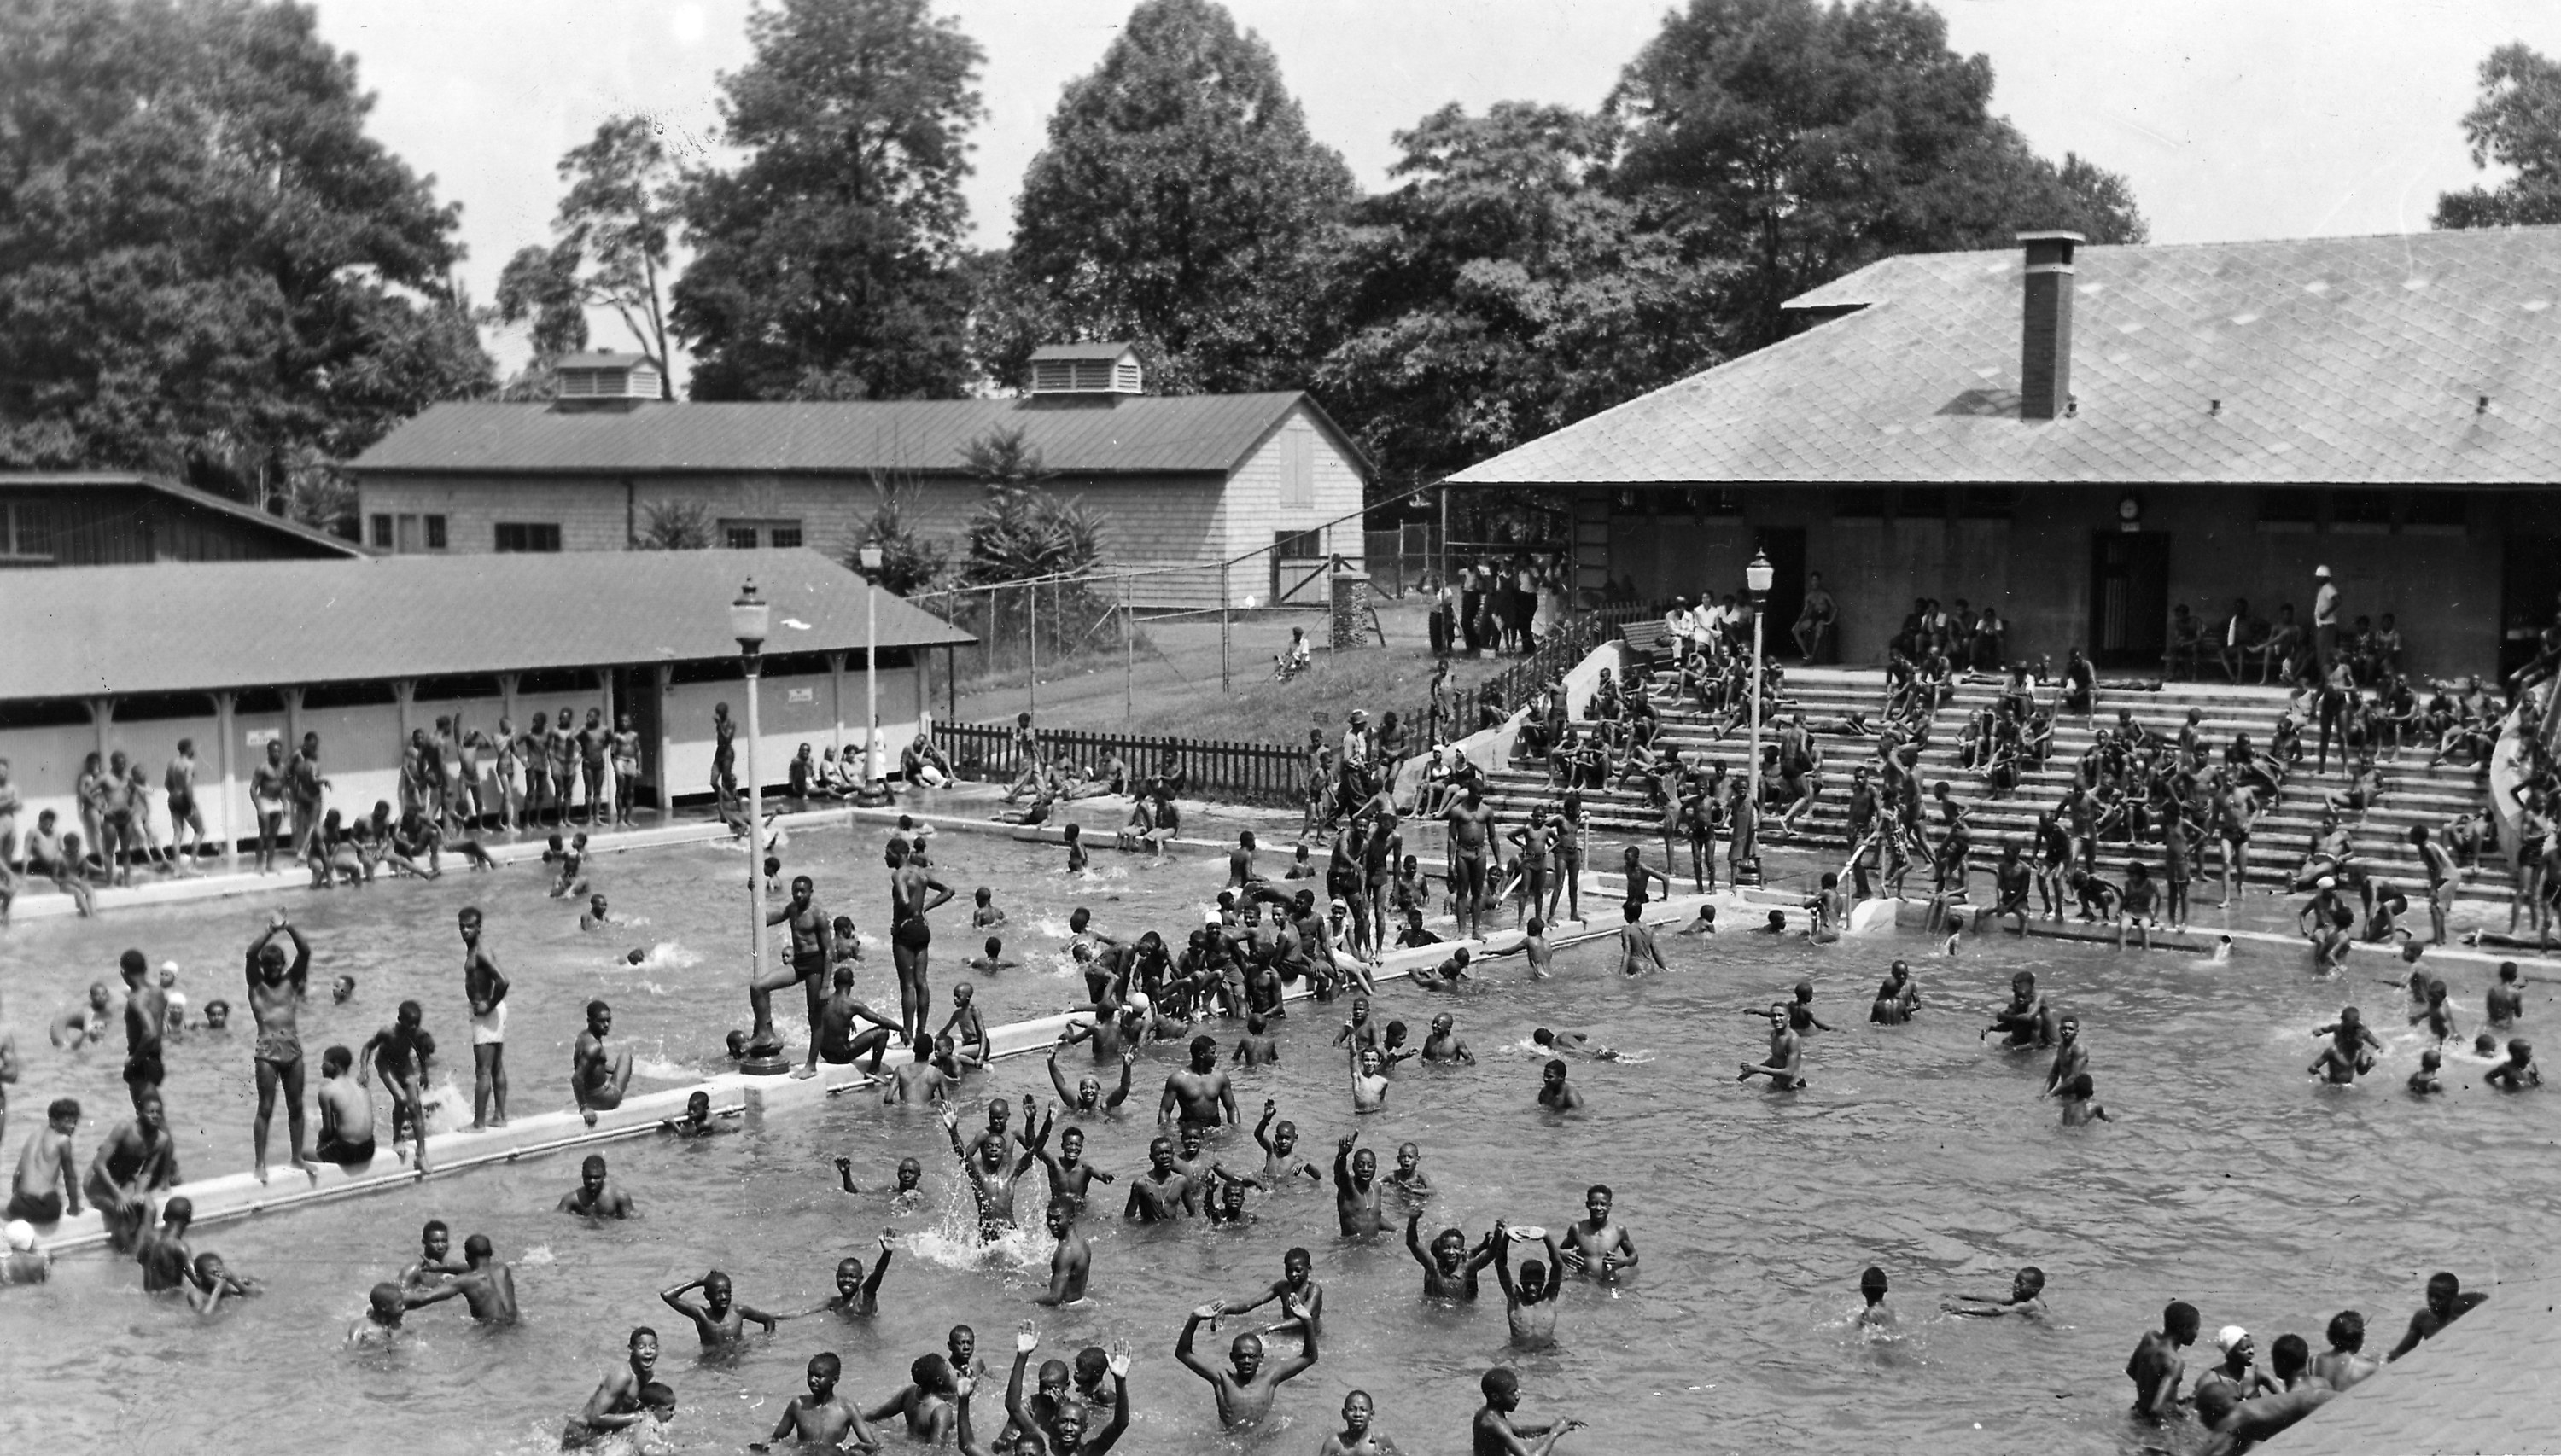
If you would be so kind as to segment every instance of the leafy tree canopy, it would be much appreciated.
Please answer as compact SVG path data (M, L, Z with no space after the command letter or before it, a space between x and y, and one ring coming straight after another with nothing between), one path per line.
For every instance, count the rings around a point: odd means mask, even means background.
M1170 393L1299 388L1314 354L1309 303L1317 287L1315 243L1356 194L1351 174L1337 153L1313 140L1269 47L1212 0L1141 0L1094 72L1071 83L1049 123L1048 143L1030 166L1016 208L1006 322L986 345L991 374L1019 384L1030 350L1044 342L1125 340L1140 343L1157 388Z
M2518 42L2495 49L2479 68L2479 98L2462 122L2475 168L2504 167L2512 174L2494 188L2480 187L2441 194L2434 222L2441 229L2561 224L2561 64Z
M933 16L928 0L783 0L750 19L754 61L721 81L726 139L752 154L737 171L698 171L687 177L682 209L693 260L673 289L672 325L695 354L688 394L698 400L951 398L960 395L973 375L966 347L969 298L961 244L968 218L959 185L969 172L967 133L985 112L975 82L983 55L952 19Z
M675 169L664 142L664 125L645 115L608 118L589 141L565 154L557 169L566 189L553 224L554 243L520 248L503 269L492 314L499 323L531 326L535 373L545 373L559 357L588 348L590 307L614 311L639 349L661 363L661 397L672 398L662 289L676 221Z
M1994 77L1988 59L1949 51L1944 18L1916 0L1866 0L1824 7L1811 0L1690 0L1626 68L1609 105L1629 129L1616 185L1674 230L1693 256L1737 263L1719 311L1747 348L1773 342L1783 334L1784 300L1893 252L2011 246L2015 231L2068 227L2099 243L2142 242L2147 232L2122 180L2076 159L2070 176L2036 156L2008 123L1988 112Z
M1708 306L1719 269L1689 262L1669 237L1647 227L1638 209L1593 184L1619 148L1613 121L1558 106L1505 101L1478 118L1450 105L1398 136L1400 188L1362 203L1330 266L1342 336L1317 371L1318 389L1397 486L1425 482L1719 361L1723 353Z
M0 9L0 464L159 469L245 499L277 497L310 458L345 459L432 401L486 391L492 367L446 272L458 257L457 211L363 130L372 99L358 89L354 61L319 41L307 6L252 0L23 0Z

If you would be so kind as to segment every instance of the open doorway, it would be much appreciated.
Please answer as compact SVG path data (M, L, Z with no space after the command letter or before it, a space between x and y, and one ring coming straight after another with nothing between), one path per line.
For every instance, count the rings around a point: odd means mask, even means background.
M2160 667L2166 644L2167 587L2170 538L2166 533L2101 533L2094 536L2091 581L2091 657L2101 667Z
M1765 653L1772 656L1796 657L1793 628L1802 610L1806 586L1807 530L1802 527L1760 527L1755 529L1755 548L1766 554L1773 567L1773 583L1764 608Z
M628 715L640 744L639 801L648 803L663 811L668 808L668 799L662 788L663 766L660 761L662 708L655 671L647 668L614 669L612 688L617 714Z
M2508 536L2504 542L2500 621L2501 627L2497 664L2501 679L2536 657L2541 629L2555 619L2556 601L2561 601L2561 538L2546 536Z

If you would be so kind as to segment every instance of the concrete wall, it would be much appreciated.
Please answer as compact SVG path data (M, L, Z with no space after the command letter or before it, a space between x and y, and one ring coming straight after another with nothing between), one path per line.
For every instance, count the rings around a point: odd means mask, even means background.
M1645 596L1738 590L1758 526L1800 527L1807 532L1807 568L1821 573L1840 607L1840 661L1877 663L1918 595L1998 607L2009 622L2011 655L2061 659L2071 647L2089 643L2093 541L2119 529L2120 487L2030 486L2009 520L1856 518L1837 515L1842 494L1827 488L1790 485L1748 489L1740 517L1613 516L1609 552L1611 574L1631 573ZM2269 528L2258 521L2260 492L2253 487L2213 484L2139 487L2140 530L2168 538L2168 598L2213 624L2239 595L2268 620L2288 601L2308 625L2315 565L2330 566L2342 593L2342 621L2396 612L2412 671L2443 676L2492 671L2496 660L2504 537L2519 530L2561 531L2551 494L2475 495L2462 528ZM1773 621L1774 641L1792 624Z

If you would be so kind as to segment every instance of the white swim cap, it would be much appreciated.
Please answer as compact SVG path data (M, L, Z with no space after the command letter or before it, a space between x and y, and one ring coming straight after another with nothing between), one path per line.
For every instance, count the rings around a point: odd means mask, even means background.
M159 969L165 974L174 975L179 974L180 968L179 963L173 959L163 961Z
M2334 889L2337 883L2334 877L2323 877L2316 882L2315 890L2326 890Z
M2215 1339L2216 1348L2227 1355L2238 1346L2250 1338L2246 1329L2237 1325L2223 1327L2218 1333Z
M11 1219L5 1226L5 1236L7 1247L12 1251L21 1252L33 1250L36 1242L36 1230L31 1223L23 1219Z
M1147 1013L1152 1005L1150 998L1144 992L1131 992L1126 1001L1126 1006L1129 1011L1141 1014Z

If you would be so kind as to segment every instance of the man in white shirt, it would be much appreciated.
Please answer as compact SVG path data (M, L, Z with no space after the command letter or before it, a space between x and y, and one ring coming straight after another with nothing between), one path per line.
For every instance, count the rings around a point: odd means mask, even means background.
M2312 613L2314 646L2320 673L2324 678L2336 660L2338 633L2339 593L2332 579L2330 569L2325 564L2315 566L2314 574L2317 584Z

